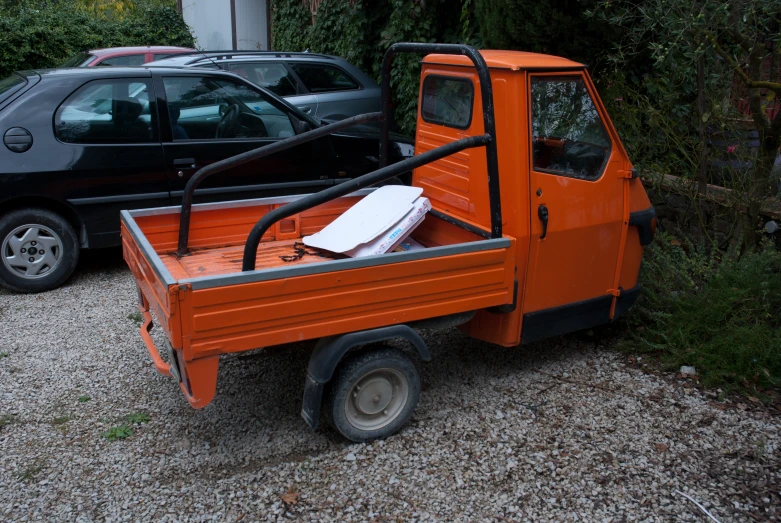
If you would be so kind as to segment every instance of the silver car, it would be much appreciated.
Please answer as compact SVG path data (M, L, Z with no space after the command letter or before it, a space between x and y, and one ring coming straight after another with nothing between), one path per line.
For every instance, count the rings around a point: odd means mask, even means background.
M304 52L298 53L243 51L206 51L179 55L147 64L147 66L220 68L234 73L281 96L304 112L321 120L336 120L364 113L380 111L380 87L370 77L342 58L327 55Z

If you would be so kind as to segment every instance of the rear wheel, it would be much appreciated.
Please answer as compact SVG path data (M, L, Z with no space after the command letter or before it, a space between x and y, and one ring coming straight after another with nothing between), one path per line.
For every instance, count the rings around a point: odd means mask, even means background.
M29 293L46 291L56 288L66 281L76 267L79 255L79 247L73 227L62 217L50 211L42 209L20 209L9 213L0 219L0 284L13 291Z
M342 363L330 385L330 389L326 401L325 413L336 430L346 438L355 442L364 442L387 437L398 431L408 420L414 411L420 396L420 379L415 365L406 354L399 350L388 347L382 347L350 356Z

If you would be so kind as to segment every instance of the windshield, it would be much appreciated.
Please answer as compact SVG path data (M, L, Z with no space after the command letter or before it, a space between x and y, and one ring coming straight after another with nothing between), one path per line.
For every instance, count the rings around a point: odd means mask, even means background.
M8 98L14 93L23 87L28 81L19 75L14 74L7 78L0 80L0 103L4 102Z
M76 54L72 56L59 66L63 68L76 67L81 67L86 66L93 61L96 57L93 55L83 52Z

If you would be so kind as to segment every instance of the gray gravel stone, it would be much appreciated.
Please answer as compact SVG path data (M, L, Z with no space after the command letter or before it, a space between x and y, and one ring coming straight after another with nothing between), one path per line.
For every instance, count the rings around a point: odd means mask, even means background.
M456 330L423 334L433 353L433 363L422 365L423 395L413 420L395 437L359 446L343 442L331 431L311 432L298 414L308 354L299 347L222 358L216 401L201 411L191 409L172 380L155 373L132 318L136 300L133 280L115 251L91 252L72 280L62 288L40 295L15 295L0 290L0 351L9 353L0 360L0 521L410 521L706 521L705 516L676 489L694 498L723 522L779 520L779 420L763 411L717 403L705 395L625 365L619 355L569 336L516 349L499 348L469 339ZM102 434L125 423L135 431L129 438L109 441ZM132 424L123 418L140 412L149 415L148 423Z

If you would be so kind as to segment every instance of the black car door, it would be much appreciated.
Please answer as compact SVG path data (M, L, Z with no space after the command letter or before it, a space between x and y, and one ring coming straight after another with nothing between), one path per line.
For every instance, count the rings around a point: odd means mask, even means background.
M61 165L56 182L52 180L45 190L59 195L75 208L85 223L91 248L114 245L119 242L119 212L124 209L152 207L171 205L164 170L163 152L159 137L156 104L151 78L98 78L85 83L69 95L54 113L54 128L55 140L48 149L49 158L58 159L49 163Z
M291 117L291 110L281 101L246 82L228 75L216 75L199 71L162 72L154 79L160 99L163 145L169 185L173 202L179 203L187 181L198 169L217 161L293 136L299 120ZM305 144L269 157L225 170L205 180L195 194L195 202L221 201L314 192L334 183L329 167L332 163L330 142L327 138Z

